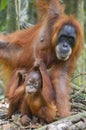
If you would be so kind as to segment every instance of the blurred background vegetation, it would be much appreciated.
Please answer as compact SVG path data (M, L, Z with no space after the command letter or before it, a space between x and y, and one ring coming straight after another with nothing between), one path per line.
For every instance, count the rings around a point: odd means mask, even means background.
M0 32L5 34L13 32L16 30L19 30L23 28L28 28L26 27L32 26L32 25L37 23L37 13L35 9L35 0L0 0ZM84 49L81 55L81 56L78 61L77 64L74 75L73 76L71 80L72 80L72 85L75 89L79 90L82 89L82 90L79 96L81 96L81 98L86 98L86 51L86 44L84 44ZM63 4L65 4L66 10L65 8L65 13L69 14L68 15L72 14L76 17L75 18L79 20L82 26L82 27L86 37L86 34L86 0L61 0L59 1ZM5 84L6 80L6 78L3 83L3 75L4 75L2 71L2 65L0 65L0 96L1 94L2 96L3 89L2 89ZM85 41L86 43L86 38L85 36ZM84 94L81 93L84 91ZM0 97L1 99L1 96Z

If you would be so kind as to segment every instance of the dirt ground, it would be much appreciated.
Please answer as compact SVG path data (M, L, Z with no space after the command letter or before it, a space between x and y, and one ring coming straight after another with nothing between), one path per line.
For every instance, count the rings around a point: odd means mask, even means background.
M26 126L24 126L20 123L21 113L17 113L13 115L11 119L7 119L7 114L9 103L8 105L8 100L4 98L1 100L0 101L0 130L23 130L27 129L31 130L41 128L42 126L46 126L47 125L43 120L36 118L38 117L33 116L33 119L31 120L30 121L28 125L29 126L24 127ZM71 114L74 115L78 115L76 114L81 113L85 112L86 114L86 99L79 95L75 95L74 97L74 93L72 97L71 95L71 107L72 105L71 110ZM84 123L84 128L82 129L83 128L79 129L70 129L73 130L86 130L86 118L83 119L83 117L81 118L84 120L83 125ZM56 119L57 121L61 120L58 116ZM57 130L68 130L66 129L62 128L64 129L56 129ZM48 129L51 130L51 129L52 128ZM52 129L54 130L54 129L56 128ZM79 120L80 122L80 119Z

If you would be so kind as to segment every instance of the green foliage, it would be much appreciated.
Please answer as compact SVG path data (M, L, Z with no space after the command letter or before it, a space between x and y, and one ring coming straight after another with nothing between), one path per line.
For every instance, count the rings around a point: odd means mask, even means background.
M9 1L5 0L1 0L0 9L0 11L4 10L7 6L7 2Z
M73 81L75 82L73 83L79 86L82 86L86 84L85 81L86 83L86 65L85 67L86 63L86 48L84 48L84 49L81 56L78 61L77 64L76 70L74 74L76 76L77 74L77 76Z
M16 16L16 12L15 1L13 0L8 0L7 11L7 32L10 33L16 31L17 27Z
M8 0L1 0L0 3L0 31L5 31L6 29L6 12L7 4Z
M86 40L86 0L84 0L84 9L85 17L84 18L85 22L84 26L85 36L85 42Z
M78 90L83 91L78 94L79 97L77 98L82 98L80 97L86 98L86 46L83 51L81 56L78 61L77 64L74 75L73 74L72 81L72 85L74 89L75 87L77 91Z
M0 31L5 31L6 29L6 9L1 11L0 12Z
M29 7L27 8L29 8L28 12L29 16L29 21L31 24L35 24L37 21L36 10L35 9L34 0L30 0L29 3Z

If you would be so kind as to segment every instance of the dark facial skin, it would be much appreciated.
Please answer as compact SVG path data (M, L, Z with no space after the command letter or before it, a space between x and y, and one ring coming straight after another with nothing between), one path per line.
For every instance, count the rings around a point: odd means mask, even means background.
M41 90L41 76L39 72L37 71L32 71L27 75L25 83L26 85L26 93L31 94L31 93L35 93L40 90Z
M76 36L76 30L74 26L70 24L66 25L64 25L59 34L58 38L56 42L56 48L55 49L57 58L60 60L66 61L65 60L69 59L70 56L72 52L73 47L75 46Z

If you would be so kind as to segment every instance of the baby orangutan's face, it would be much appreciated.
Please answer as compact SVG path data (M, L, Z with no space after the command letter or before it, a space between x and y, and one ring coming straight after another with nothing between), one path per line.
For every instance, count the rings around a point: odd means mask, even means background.
M27 76L25 81L26 87L26 93L31 94L31 93L35 93L41 89L41 79L40 72L39 74L37 70L37 72L35 71L31 71Z

